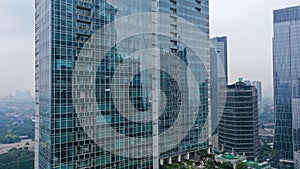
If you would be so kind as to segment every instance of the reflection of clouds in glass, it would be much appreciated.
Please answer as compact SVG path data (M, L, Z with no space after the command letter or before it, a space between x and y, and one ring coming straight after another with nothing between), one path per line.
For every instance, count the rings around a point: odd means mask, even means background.
M169 32L163 29L153 29L153 12L127 16L106 25L93 35L92 39L104 38L106 42L102 41L97 42L105 49L92 56L93 66L90 73L96 75L96 80L88 84L91 89L96 85L95 92L91 96L94 105L97 105L96 116L102 116L101 118L96 117L97 131L104 133L110 132L109 136L116 136L117 140L122 140L147 143L151 140L152 134L155 130L159 129L158 138L160 145L160 154L178 146L192 143L184 143L183 138L188 137L195 141L193 144L197 144L206 142L209 136L207 114L208 116L208 106L203 106L208 104L208 72L206 68L208 67L208 55L207 47L209 43L206 34L190 23L180 18L176 18L178 35L178 45L170 51L166 51L169 47L158 49L157 43L163 43L164 39L170 36ZM150 83L145 85L138 78L138 83L132 84L135 76L144 70L150 70ZM130 134L132 129L139 128L138 126L144 126L143 128L154 127L149 136L146 131L141 133L141 137L134 137ZM157 26L162 28L164 24L170 24L174 20L168 16L170 15L158 14L159 21ZM147 107L150 112L145 111L144 106L143 94L150 95L149 90L151 91L151 107ZM108 151L114 154L122 152L116 152L117 147L108 145L103 147ZM124 122L117 125L113 125L113 117L116 117ZM91 139L96 140L99 136L87 131L86 132ZM130 153L125 156L136 157L136 149L130 149ZM75 93L81 90L75 82L73 89ZM83 75L77 74L75 69L73 78L76 79ZM149 157L148 153L138 154L138 157ZM77 111L78 117L80 120L84 115ZM82 121L81 125L86 126L91 125ZM97 121L105 121L105 124L100 125ZM85 59L78 58L77 65L81 60ZM148 143L154 147L156 143ZM75 105L78 99L74 98ZM166 112L161 110L165 107ZM143 109L141 112L137 107ZM131 88L130 84L136 87ZM189 135L190 131L194 135ZM142 89L144 86L147 90ZM166 103L164 107L164 99ZM92 41L87 40L88 43Z

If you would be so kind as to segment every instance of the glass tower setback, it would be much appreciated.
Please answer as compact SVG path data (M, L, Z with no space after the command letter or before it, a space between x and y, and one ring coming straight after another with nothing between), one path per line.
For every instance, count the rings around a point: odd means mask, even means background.
M209 43L208 0L201 1L181 0L177 1L169 0L152 1L130 0L36 0L36 49L35 53L36 67L36 145L35 168L47 169L112 168L158 168L159 164L169 163L187 158L195 152L208 146L208 137L210 133L209 108Z
M225 89L228 83L228 77L227 56L227 37L225 36L223 37L215 37L211 39L212 46L211 47L210 58L210 62L211 84L211 110L212 132L215 134L217 131L218 122L220 121L220 116L222 115L224 108L225 100L223 99L225 94Z
M254 81L253 80L252 85L256 87L258 95L258 110L260 116L263 112L263 108L262 95L262 82L260 81Z
M227 86L228 82L228 60L227 37L225 36L221 37L215 37L211 39L212 44L214 49L215 49L218 56L218 62L222 63L220 64L217 63L213 66L216 66L218 70L218 72L223 72L218 74L220 75L218 76L222 75L226 77L223 77L223 82L224 80ZM220 76L219 78L221 78Z
M297 151L299 148L299 128L298 123L293 122L299 115L297 107L298 106L299 90L299 83L300 61L299 63L300 53L300 6L288 8L274 11L274 26L273 49L273 69L274 83L275 117L275 126L274 149L278 151L282 160L293 161L293 151Z

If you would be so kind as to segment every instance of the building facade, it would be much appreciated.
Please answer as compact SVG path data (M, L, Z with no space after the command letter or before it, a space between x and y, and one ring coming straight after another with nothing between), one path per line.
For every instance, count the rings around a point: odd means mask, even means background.
M212 131L213 133L217 133L217 126L224 107L218 105L224 105L225 101L223 100L222 99L224 95L224 91L228 83L227 50L227 37L225 36L223 37L215 37L211 39L212 47L211 46L210 57L210 61L211 83L211 103L212 127Z
M257 156L259 151L258 126L258 120L257 97L257 91L254 86L248 85L242 82L237 82L234 84L227 86L226 95L226 102L224 111L222 115L220 123L218 128L219 134L219 146L223 151L227 152L231 152L235 154L245 155L249 159L254 160Z
M292 122L299 116L298 107L298 99L300 95L299 88L299 74L300 68L299 64L300 52L300 47L299 43L300 39L300 6L299 6L276 10L274 12L274 25L273 48L273 63L274 89L275 111L275 125L274 148L279 152L281 160L287 162L293 162L293 151L299 151L299 129L298 122Z
M294 154L294 168L296 169L300 168L300 152L298 151L299 152L294 152L293 156Z
M121 1L117 0L36 0L35 51L36 108L35 139L35 169L126 168L158 168L160 164L170 163L190 157L193 152L206 148L209 144L208 137L210 133L209 73L209 31L208 0L201 1L179 0L142 1L138 0ZM134 29L143 32L135 34ZM162 17L157 17L159 13L163 13ZM191 29L183 29L190 25ZM191 73L194 78L190 78Z

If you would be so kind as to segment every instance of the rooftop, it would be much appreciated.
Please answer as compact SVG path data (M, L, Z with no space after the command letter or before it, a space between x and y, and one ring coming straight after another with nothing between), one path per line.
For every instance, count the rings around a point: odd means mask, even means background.
M289 21L296 20L300 20L300 6L294 6L296 7L291 7L282 9L274 10L274 23Z

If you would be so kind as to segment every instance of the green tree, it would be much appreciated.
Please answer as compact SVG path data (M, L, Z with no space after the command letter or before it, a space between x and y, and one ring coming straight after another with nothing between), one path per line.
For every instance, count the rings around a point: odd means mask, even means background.
M224 162L222 163L217 163L218 168L221 169L233 169L233 164L229 162Z
M248 169L248 166L244 163L240 161L240 163L239 161L236 165L236 169Z
M205 163L205 168L207 169L211 169L216 167L216 164L214 160L210 158L209 157Z
M2 154L0 156L0 168L3 169L33 169L34 167L34 152L29 151L25 150L18 150L15 148L13 149L11 149L8 153Z

